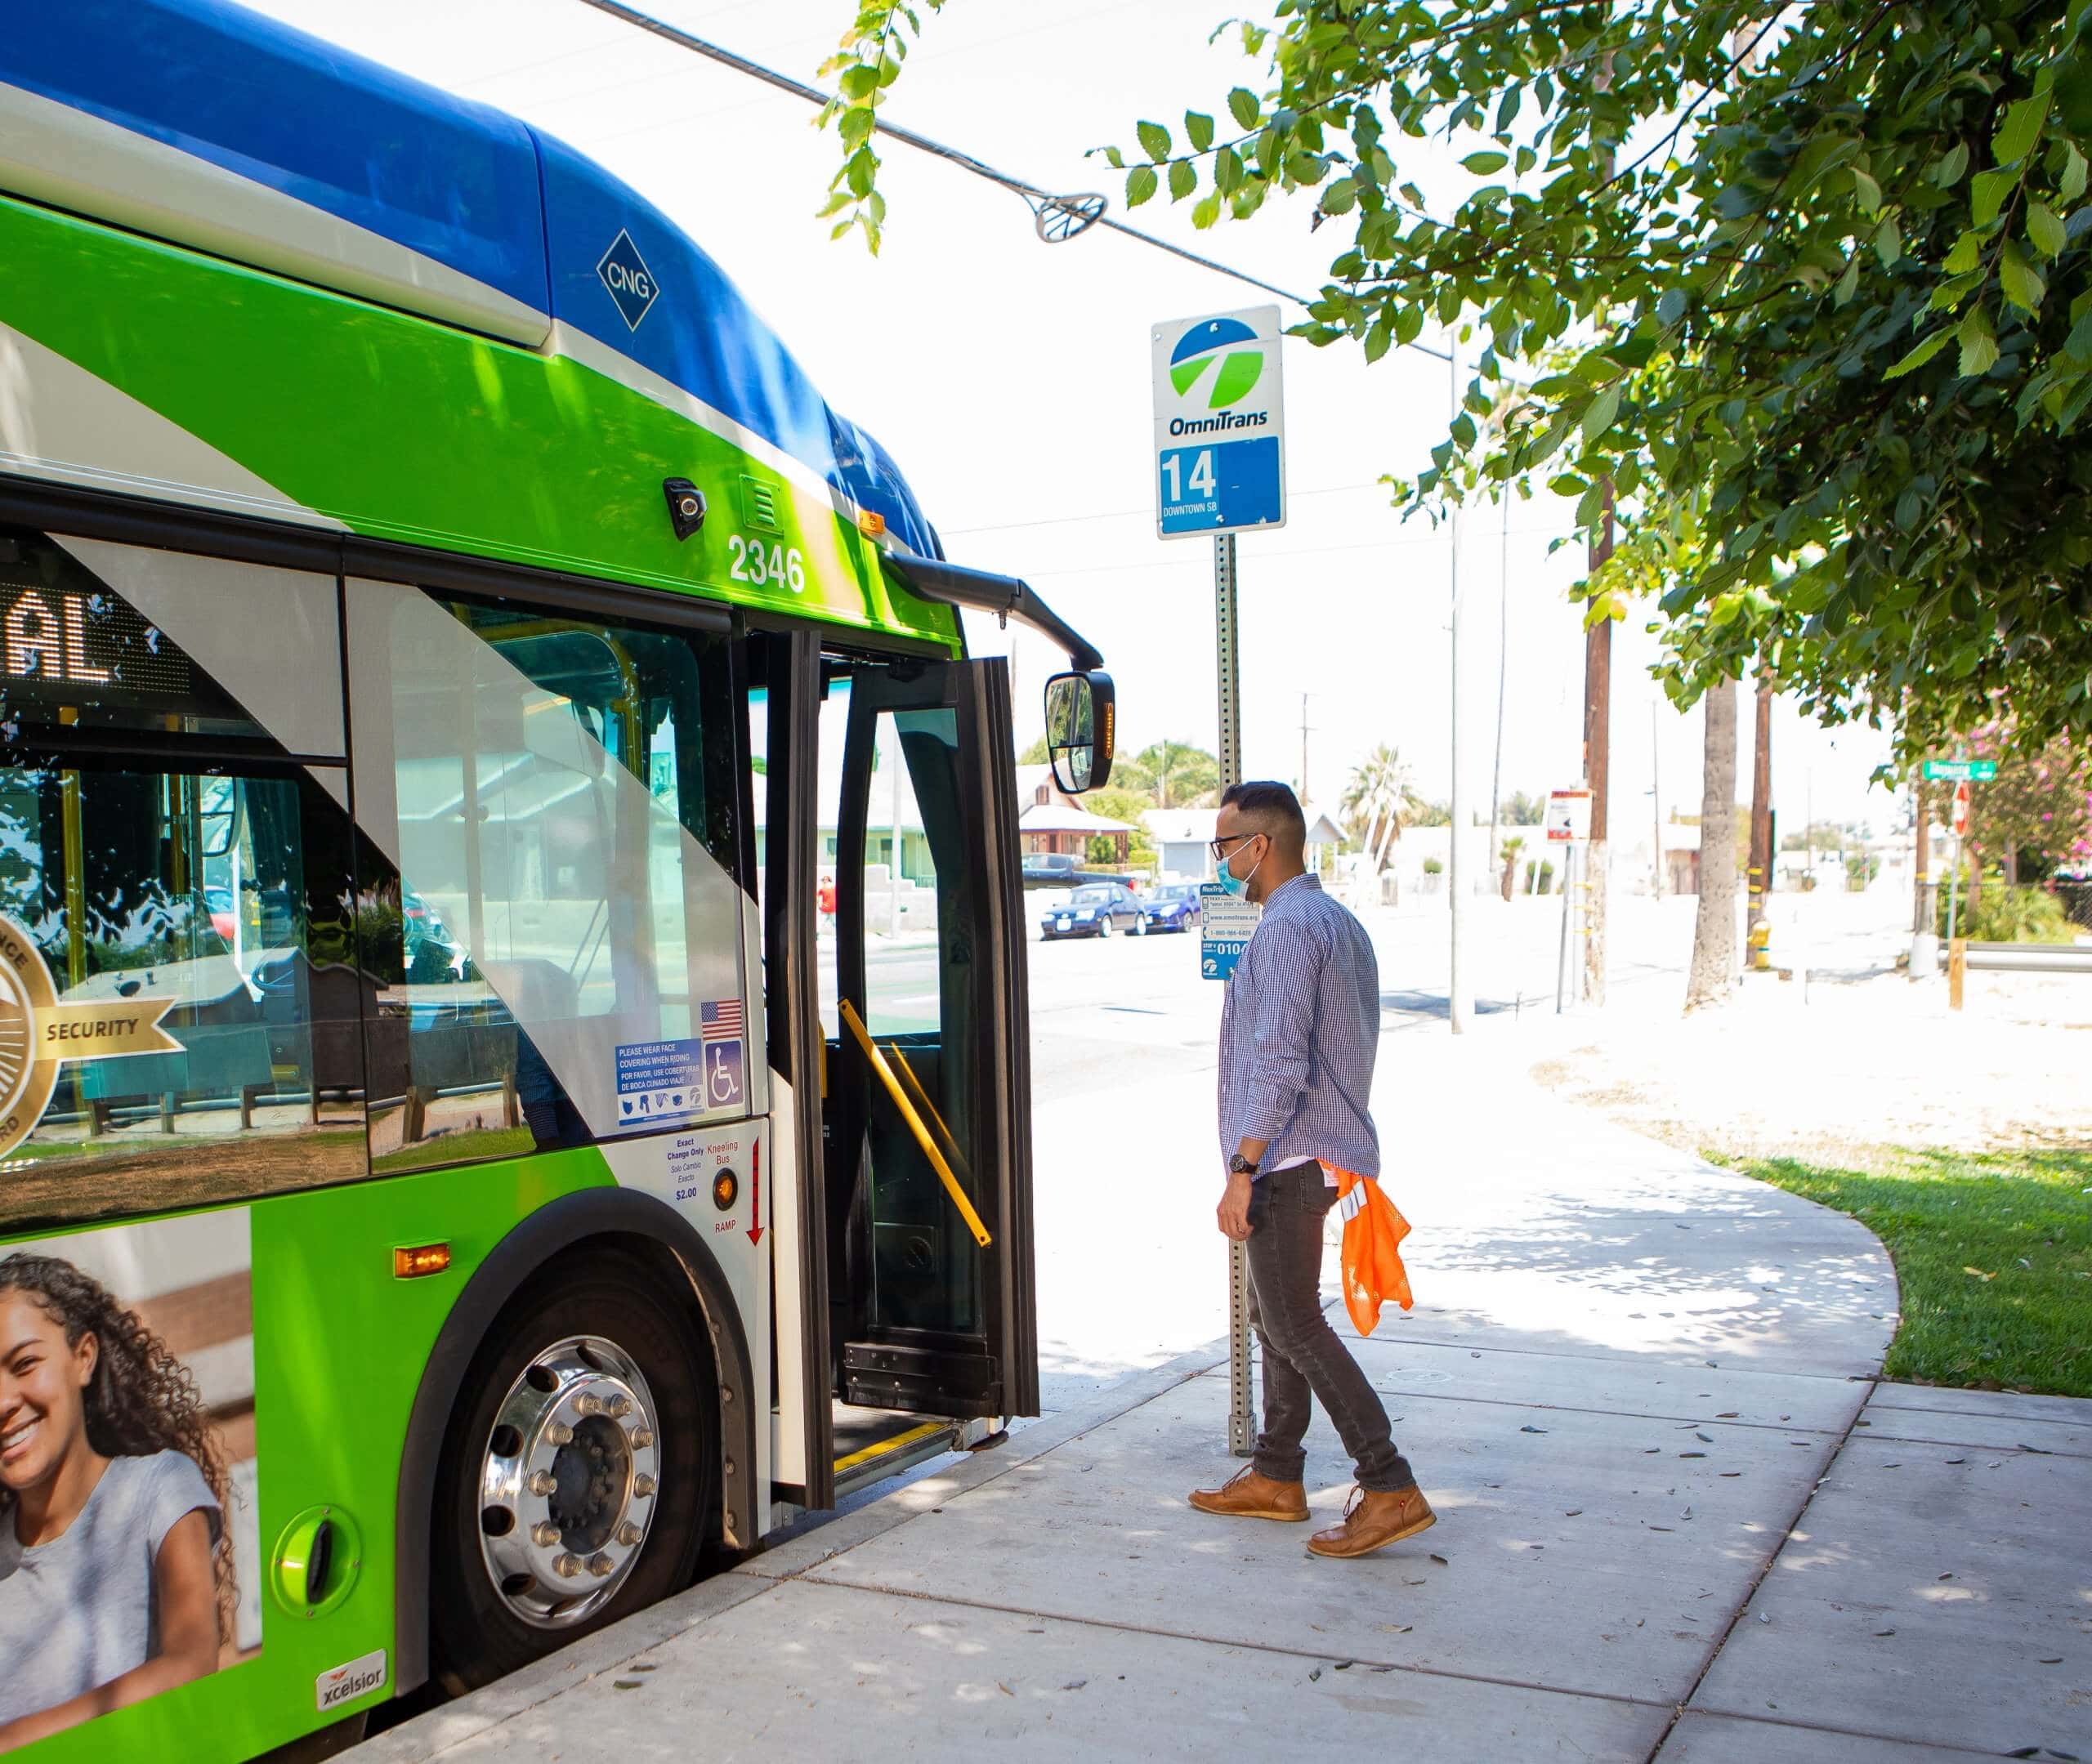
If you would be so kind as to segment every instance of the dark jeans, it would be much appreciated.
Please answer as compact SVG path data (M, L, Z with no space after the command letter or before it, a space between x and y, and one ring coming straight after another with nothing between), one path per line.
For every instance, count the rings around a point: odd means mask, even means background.
M1247 1255L1251 1292L1249 1318L1262 1344L1264 1390L1263 1425L1253 1455L1253 1467L1265 1476L1294 1483L1303 1480L1305 1457L1302 1444L1311 1413L1311 1396L1321 1400L1355 1463L1357 1480L1366 1489L1381 1493L1406 1488L1415 1481L1410 1466L1394 1445L1385 1409L1324 1314L1320 1288L1324 1221L1336 1198L1319 1164L1311 1163L1267 1174L1254 1181Z

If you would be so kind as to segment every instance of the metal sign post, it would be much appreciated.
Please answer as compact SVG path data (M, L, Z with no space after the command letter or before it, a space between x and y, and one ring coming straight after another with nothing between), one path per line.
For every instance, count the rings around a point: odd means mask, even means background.
M1562 917L1558 953L1556 1006L1558 1015L1563 1008L1566 996L1573 1003L1580 994L1583 965L1580 957L1573 974L1567 965L1574 895L1580 882L1578 857L1589 839L1593 797L1589 787L1551 792L1546 817L1545 836L1549 850L1560 849L1562 857Z
M1241 780L1236 558L1235 535L1227 532L1214 538L1219 781L1223 791ZM1230 1368L1229 1448L1234 1456L1246 1458L1252 1454L1255 1431L1249 1321L1249 1283L1245 1245L1231 1242L1228 1251Z
M1285 524L1281 316L1276 306L1160 323L1151 328L1154 413L1151 464L1160 537L1214 536L1219 778L1223 792L1242 779L1236 530L1277 528ZM1246 1251L1231 1243L1228 1260L1230 1334L1230 1451L1249 1457L1254 1440ZM1211 941L1201 932L1202 971L1223 980L1233 965Z

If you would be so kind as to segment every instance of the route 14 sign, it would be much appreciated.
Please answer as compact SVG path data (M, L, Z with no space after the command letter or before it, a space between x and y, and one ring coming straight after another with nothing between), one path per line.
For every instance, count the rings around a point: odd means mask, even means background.
M1589 841L1591 811L1591 793L1588 788L1551 791L1545 824L1546 837L1549 842L1579 843Z
M1160 535L1168 538L1285 525L1280 309L1271 306L1156 324L1151 330L1154 400L1154 469Z

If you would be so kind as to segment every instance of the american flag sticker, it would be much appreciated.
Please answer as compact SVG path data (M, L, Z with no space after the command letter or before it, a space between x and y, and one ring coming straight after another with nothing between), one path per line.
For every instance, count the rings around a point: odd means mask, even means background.
M700 1034L702 1041L709 1042L741 1038L744 1029L744 1013L742 1002L736 998L702 1003L700 1012Z

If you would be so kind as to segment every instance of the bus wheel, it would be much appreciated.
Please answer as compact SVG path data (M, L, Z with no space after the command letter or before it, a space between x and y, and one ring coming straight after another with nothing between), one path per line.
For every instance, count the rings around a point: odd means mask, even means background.
M610 1250L578 1253L572 1266L544 1272L503 1312L467 1374L439 1470L431 1568L431 1635L439 1676L454 1693L483 1684L687 1585L694 1576L709 1512L717 1503L718 1428L712 1361L686 1306L664 1292L653 1266L638 1257Z

